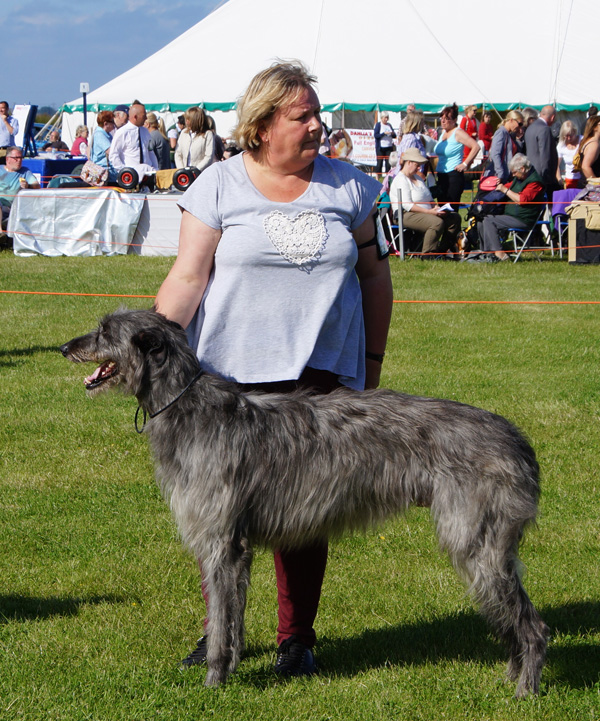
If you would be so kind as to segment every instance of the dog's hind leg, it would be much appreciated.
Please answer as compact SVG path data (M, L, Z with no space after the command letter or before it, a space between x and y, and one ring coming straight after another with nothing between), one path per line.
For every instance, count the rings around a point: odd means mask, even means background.
M220 539L213 544L207 557L201 560L209 603L207 651L207 664L208 668L205 686L216 686L226 681L229 675L235 671L240 660L243 649L244 637L244 618L247 590L250 580L250 569L252 558L252 551L246 539L225 540Z
M538 692L545 655L549 630L533 605L522 585L518 570L519 562L517 555L518 541L517 537L504 553L501 544L484 544L460 564L471 583L470 589L480 606L480 611L509 649L509 660L507 674L510 679L518 682L515 694L518 698Z

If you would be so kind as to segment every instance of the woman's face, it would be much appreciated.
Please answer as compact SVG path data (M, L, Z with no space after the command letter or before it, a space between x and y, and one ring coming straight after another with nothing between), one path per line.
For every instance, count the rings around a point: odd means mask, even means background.
M319 153L322 128L320 117L320 102L313 88L303 90L300 94L291 104L276 111L271 121L260 133L260 137L270 159L278 165L285 166L291 170L300 170L311 164Z
M523 126L523 122L517 119L517 118L513 118L509 120L509 125L508 130L513 133L517 132L518 128Z
M109 134L113 132L115 128L115 125L113 121L108 121L104 123L103 129Z
M449 114L443 114L440 119L440 123L443 130L450 130L455 127L456 124Z
M415 174L419 167L419 163L415 161L406 160L403 165L402 172L409 177L411 177Z

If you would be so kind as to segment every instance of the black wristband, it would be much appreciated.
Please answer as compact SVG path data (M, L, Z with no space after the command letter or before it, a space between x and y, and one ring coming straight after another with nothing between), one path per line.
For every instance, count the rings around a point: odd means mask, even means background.
M383 363L384 357L384 353L379 354L366 351L365 356L367 359L376 361L380 363Z

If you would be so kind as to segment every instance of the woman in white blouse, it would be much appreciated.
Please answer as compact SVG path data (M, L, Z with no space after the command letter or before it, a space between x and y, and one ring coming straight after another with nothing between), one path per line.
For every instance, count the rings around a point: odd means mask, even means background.
M175 164L177 168L192 166L201 171L213 163L215 159L215 153L214 134L209 130L207 121L204 111L198 107L190 107L185 113L185 127L179 136L175 153Z
M402 170L395 177L391 187L390 194L394 215L398 210L398 194L400 190L403 214L403 226L424 234L422 260L436 259L448 250L457 251L457 237L461 229L461 219L459 214L450 210L442 210L434 200L426 184L417 173L419 167L428 160L415 148L409 148L402 155Z

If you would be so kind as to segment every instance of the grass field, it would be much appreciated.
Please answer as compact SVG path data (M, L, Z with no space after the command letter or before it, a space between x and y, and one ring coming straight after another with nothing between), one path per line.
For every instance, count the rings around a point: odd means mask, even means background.
M63 342L92 328L100 316L124 303L132 307L149 307L151 299L0 293L0 461L2 492L0 504L0 720L38 721L265 720L466 719L600 719L600 483L598 479L600 384L600 305L396 303L382 384L407 392L453 398L506 415L527 433L538 453L544 477L539 525L528 533L521 553L527 567L525 586L553 632L540 697L514 702L512 685L503 683L505 653L478 616L445 557L438 552L427 511L421 508L366 534L346 538L332 546L317 627L320 676L282 684L270 672L275 654L275 586L270 553L257 552L247 615L247 652L237 674L222 689L204 689L202 668L180 673L178 663L200 635L203 611L196 565L181 547L171 517L157 490L146 441L134 431L135 399L112 395L89 401L83 391L84 368L68 363L55 349ZM553 261L477 266L392 260L396 300L600 301L598 269ZM153 296L172 261L142 257L21 259L2 252L0 256L0 290Z

